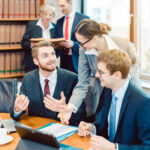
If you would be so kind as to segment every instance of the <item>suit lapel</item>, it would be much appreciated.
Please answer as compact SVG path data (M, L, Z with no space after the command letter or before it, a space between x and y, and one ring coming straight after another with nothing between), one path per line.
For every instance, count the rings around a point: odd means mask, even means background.
M77 12L75 14L74 20L72 26L71 32L71 36L72 36L74 31L75 31L76 25L77 25L79 21L77 20L79 20L79 16Z
M60 99L60 94L62 90L61 87L63 86L59 86L63 84L63 74L59 68L57 70L57 81L54 93L53 97L57 99Z
M55 35L55 31L53 27L51 30L50 28L50 34L52 39Z
M37 70L34 80L35 80L34 83L35 81L35 86L37 90L37 94L39 95L39 91L40 91L40 98L43 98L44 96L43 91L42 93L42 88L41 88L39 74L39 70ZM37 81L38 81L38 82L37 83ZM41 90L39 90L39 89L40 89Z
M96 56L94 55L87 55L89 62L89 64L93 74L95 75L96 71L97 71L97 67Z
M40 27L36 25L36 29L35 27L36 33L36 37L42 37L42 31L41 27Z
M105 88L104 88L103 92L105 93L102 94L102 98L100 98L99 103L97 110L96 114L97 112L98 114L98 118L96 118L96 120L100 120L100 126L103 128L105 125L108 119L108 115L110 107L112 97L111 94L111 90L109 90ZM98 113L99 110L100 113Z
M63 26L65 19L65 15L60 21L60 23L58 29L58 30L60 30L55 32L59 32L60 37L64 37L63 32Z
M123 117L124 113L126 109L130 99L131 91L132 90L131 87L131 83L130 81L127 89L125 93L125 95L123 99L122 105L120 111L118 122L116 134L117 136L118 129L121 122L121 120Z

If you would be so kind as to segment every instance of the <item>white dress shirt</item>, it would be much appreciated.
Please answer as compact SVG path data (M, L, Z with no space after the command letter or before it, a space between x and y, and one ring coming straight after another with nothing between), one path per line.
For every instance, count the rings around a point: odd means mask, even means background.
M57 81L57 69L47 78L45 78L39 71L40 82L43 93L44 94L45 80L46 79L48 79L49 80L48 85L49 85L50 95L53 96L54 94L55 89Z
M74 10L68 15L69 19L69 23L68 34L69 41L71 38L71 32L74 19L75 15L75 11ZM63 25L63 34L65 38L65 33L66 19L66 15L65 18ZM68 55L72 55L72 52L70 48Z
M46 39L50 39L51 37L50 33L50 29L54 28L53 24L50 22L48 27L49 28L45 29L42 23L42 18L39 18L38 23L37 21L36 25L41 27L42 29L42 37Z

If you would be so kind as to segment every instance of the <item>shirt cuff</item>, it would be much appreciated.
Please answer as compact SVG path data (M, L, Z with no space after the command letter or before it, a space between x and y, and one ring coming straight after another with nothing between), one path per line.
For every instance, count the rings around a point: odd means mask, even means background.
M115 143L117 148L114 150L119 150L118 144L116 143Z
M68 106L69 107L72 109L73 109L73 113L76 113L77 111L77 109L74 104L69 103Z
M18 117L22 112L23 111L19 112L16 112L14 108L14 117Z

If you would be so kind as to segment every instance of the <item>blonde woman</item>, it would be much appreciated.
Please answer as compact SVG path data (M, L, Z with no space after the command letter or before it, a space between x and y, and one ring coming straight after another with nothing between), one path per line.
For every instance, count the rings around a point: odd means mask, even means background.
M27 26L26 29L25 33L22 40L21 44L26 53L25 52L25 57L23 63L25 67L27 72L31 71L32 70L37 68L38 67L34 65L33 60L31 53L31 50L32 46L30 40L32 38L42 38L42 37L46 39L53 38L55 33L55 29L54 31L55 26L51 21L54 16L55 16L55 8L48 4L45 4L40 7L40 18L38 20L34 21L30 21Z

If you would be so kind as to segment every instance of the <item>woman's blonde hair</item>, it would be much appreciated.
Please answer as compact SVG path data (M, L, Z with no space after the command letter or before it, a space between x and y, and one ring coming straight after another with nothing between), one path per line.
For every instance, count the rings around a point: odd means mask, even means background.
M44 13L44 12L49 10L53 12L53 16L55 16L55 11L56 11L54 7L55 6L53 6L49 4L43 4L45 5L41 5L40 10L40 14Z
M80 33L79 34L84 36L88 38L89 39L93 38L96 34L97 35L101 37L103 33L104 34L108 34L111 29L112 28L108 25L104 23L101 23L99 24L95 21L91 19L83 19L77 26L75 30L76 33Z

